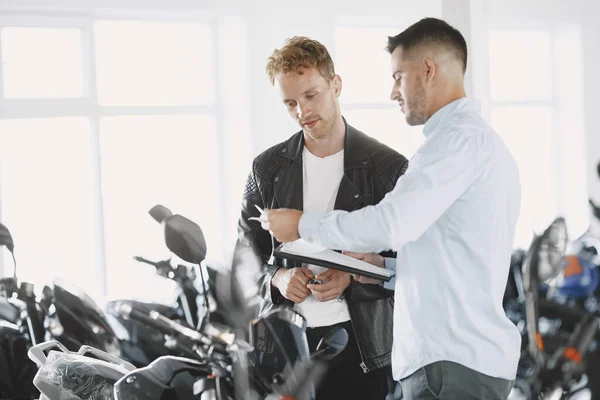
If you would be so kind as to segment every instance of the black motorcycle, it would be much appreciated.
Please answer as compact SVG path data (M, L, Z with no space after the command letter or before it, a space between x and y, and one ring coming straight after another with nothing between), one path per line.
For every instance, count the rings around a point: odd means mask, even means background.
M217 273L216 269L198 264L198 268L181 265L173 266L171 259L155 262L136 255L135 260L150 265L155 268L157 275L172 280L177 284L177 288L172 305L129 300L112 300L107 303L106 310L112 324L119 324L118 330L123 330L127 333L120 341L122 352L122 357L138 367L146 366L159 357L166 355L183 355L182 351L175 349L175 344L170 341L165 342L162 332L135 319L123 317L117 309L125 302L133 306L141 312L148 314L154 311L169 319L182 324L189 328L201 330L203 321L207 321L206 310L210 309L214 310L216 305L214 283ZM160 205L156 205L148 213L159 223L173 215L171 211ZM219 313L214 312L209 315L212 321L224 322L223 318L219 318ZM198 274L202 278L198 284Z
M83 345L88 345L119 357L121 353L120 345L114 330L108 321L105 314L99 307L83 290L61 279L54 279L53 290L48 287L44 288L46 294L45 301L49 304L46 325L49 327L54 326L53 330L49 328L46 340L56 339L70 350L75 351Z
M56 278L52 289L48 286L43 288L42 300L37 301L33 284L26 282L17 283L16 262L14 277L0 279L0 344L2 351L0 358L0 398L28 398L37 397L37 391L31 383L37 367L26 357L29 347L51 340L58 340L71 351L77 349L84 345L90 345L114 355L120 355L120 348L114 332L108 323L104 314L89 296L80 289ZM6 227L0 224L0 244L5 245L14 256L14 245L12 237Z
M17 287L16 272L16 260L14 277L0 279L0 398L21 399L30 399L38 396L39 394L32 381L37 369L27 358L27 352L31 346L37 344L39 339L43 336L41 325L41 318L36 307L31 307L28 285L22 285L22 291ZM8 229L0 223L0 246L4 246L10 251L15 261L13 239Z
M277 399L290 395L297 399L312 399L314 385L323 371L323 364L318 361L333 358L342 351L348 339L347 332L339 327L324 337L318 349L311 358L305 333L306 320L290 308L279 309L254 320L257 289L253 279L238 279L241 274L258 274L261 267L260 259L251 247L244 252L238 252L229 273L222 272L216 280L218 306L229 313L228 326L210 322L206 316L201 330L195 330L167 318L154 311L147 313L128 301L120 302L118 310L121 315L137 320L160 331L186 349L189 358L162 356L146 367L129 372L116 363L112 368L104 363L101 369L97 362L80 355L75 358L54 354L54 362L39 369L55 380L43 382L68 394L76 380L80 382L79 388L113 387L112 395L116 399ZM196 264L205 258L206 247L201 230L196 224L179 215L173 215L163 220L166 245L172 252L185 261ZM44 394L51 393L50 389L38 385ZM82 399L90 393L80 393Z

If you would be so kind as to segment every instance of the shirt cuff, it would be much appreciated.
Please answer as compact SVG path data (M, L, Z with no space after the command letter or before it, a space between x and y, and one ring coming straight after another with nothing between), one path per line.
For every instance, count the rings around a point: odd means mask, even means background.
M385 258L385 268L394 272L395 274L396 270L396 259L394 258ZM395 290L395 282L396 278L394 273L394 275L389 282L384 282L383 285L384 288L390 290Z
M320 221L324 213L314 212L304 212L300 218L298 226L298 230L300 237L308 241L315 241L319 228Z

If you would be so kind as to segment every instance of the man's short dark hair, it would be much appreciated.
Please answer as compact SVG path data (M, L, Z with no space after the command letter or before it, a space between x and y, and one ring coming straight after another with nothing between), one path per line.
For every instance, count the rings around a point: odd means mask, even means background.
M453 52L462 63L462 69L464 74L467 66L467 45L465 39L459 31L444 21L436 18L424 18L394 37L388 37L387 51L391 54L397 47L402 47L403 50L409 52L413 49L421 45L434 44L440 45Z

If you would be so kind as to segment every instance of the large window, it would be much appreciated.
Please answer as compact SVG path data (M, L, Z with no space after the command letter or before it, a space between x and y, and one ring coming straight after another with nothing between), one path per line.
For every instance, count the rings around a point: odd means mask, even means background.
M565 215L571 237L576 237L584 232L589 223L585 169L583 124L582 113L582 60L580 30L572 26L558 26L543 30L496 30L489 33L490 59L490 90L492 102L491 123L505 141L519 165L522 190L522 203L515 244L521 247L528 247L534 232L540 232L558 215Z
M518 163L523 191L521 212L514 246L528 247L533 233L544 229L556 215L566 216L571 237L578 236L587 228L589 221L584 155L584 144L582 111L582 63L580 32L575 26L561 25L546 30L504 31L491 31L489 35L490 65L491 123L504 139ZM341 23L336 30L334 59L337 71L343 78L343 90L340 100L343 114L351 124L410 158L423 141L422 127L409 127L396 104L389 99L392 85L389 54L384 50L387 43L387 37L399 33L398 24L390 28Z
M162 240L160 227L148 214L148 209L159 203L197 222L203 228L209 247L209 258L222 260L224 252L221 203L224 197L220 182L220 138L218 134L215 42L214 25L210 20L127 20L111 18L40 18L27 15L0 17L0 220L8 226L15 239L19 278L41 285L49 283L54 275L66 278L96 297L103 295L137 297L163 290L150 267L136 264L132 259L135 254L154 259L169 257ZM4 273L11 274L12 260L4 256Z
M57 118L0 119L0 157L3 166L0 172L2 211L2 221L9 229L14 237L19 279L39 283L51 282L53 275L64 276L88 288L92 288L97 278L93 273L95 264L94 250L95 242L93 199L94 195L91 155L92 150L89 119L82 117L63 117ZM5 267L12 266L12 260L5 258Z

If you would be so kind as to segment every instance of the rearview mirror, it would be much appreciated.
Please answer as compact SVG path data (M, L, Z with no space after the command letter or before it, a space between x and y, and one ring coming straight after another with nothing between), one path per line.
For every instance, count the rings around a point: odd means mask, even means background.
M203 232L197 224L190 220L178 214L174 215L168 208L159 204L152 207L149 211L149 215L163 226L165 243L169 250L184 261L195 264L200 264L206 257L207 247Z
M178 214L169 217L163 221L164 229L165 242L168 249L180 258L187 262L195 264L199 264L206 258L207 246L203 233L200 227L192 221Z
M220 271L216 283L217 300L219 305L223 310L229 321L237 330L246 334L248 330L249 324L259 313L260 303L259 288L257 282L261 275L262 261L255 247L238 241L236 244L231 263L231 268Z
M566 224L564 218L557 218L546 230L541 236L539 245L533 257L532 262L537 264L537 270L539 278L541 282L548 282L560 274L566 265L564 258L567 246L568 237Z
M544 347L543 341L538 328L540 283L554 284L566 265L565 256L568 239L566 224L564 218L556 218L543 234L534 239L529 249L522 267L523 277L523 287L525 294L525 302L527 326L529 345L529 352L537 363L543 363L542 351Z
M14 252L14 243L11 235L8 229L5 225L1 224L0 225L0 246L2 245L6 246L8 250L12 253Z
M330 360L339 355L346 347L348 340L348 333L344 328L337 326L327 332L322 338L318 344L315 352L311 354L311 358L315 359L316 358L325 361Z
M171 211L167 208L165 206L158 204L160 205L156 205L149 210L149 213L152 217L154 219L159 223L161 223L173 215Z

